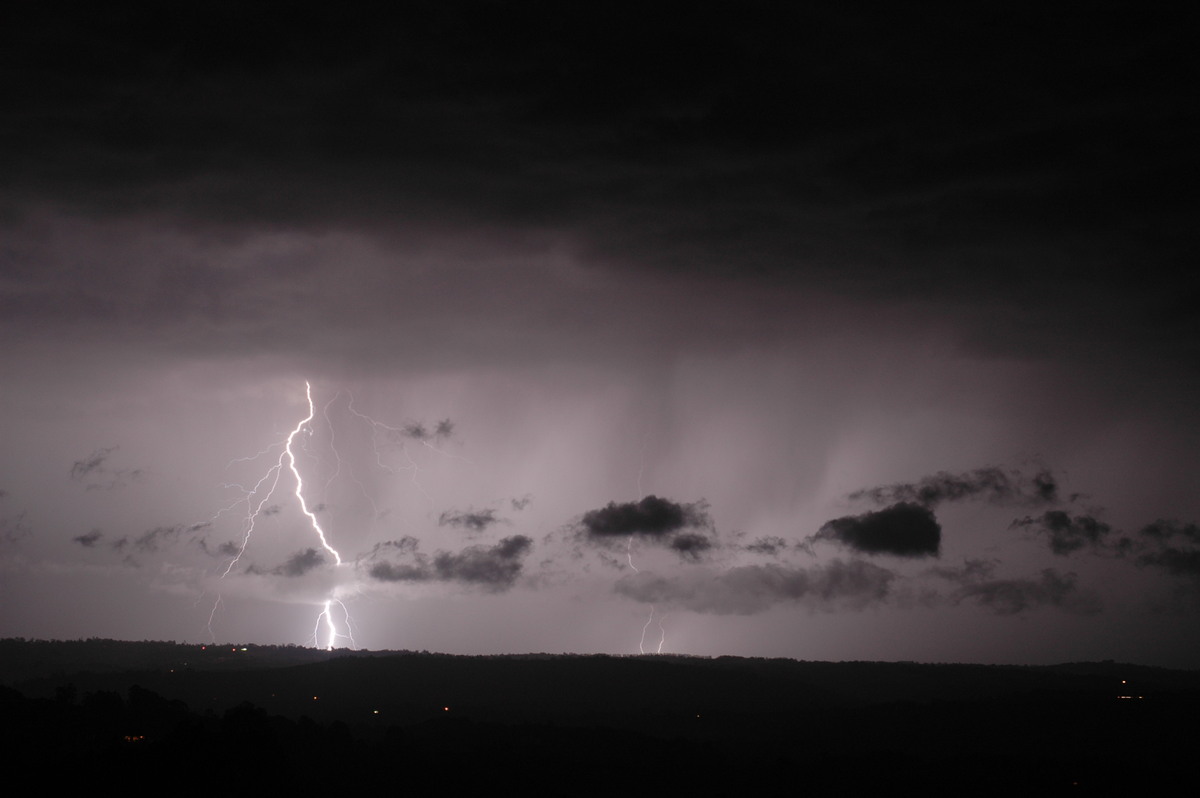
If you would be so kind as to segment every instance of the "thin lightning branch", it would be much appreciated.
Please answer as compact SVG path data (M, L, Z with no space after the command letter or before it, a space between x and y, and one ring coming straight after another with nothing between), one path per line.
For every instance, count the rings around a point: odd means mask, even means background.
M641 637L639 644L639 651L642 655L646 653L645 644L646 631L654 620L655 606L651 605L649 617L643 627ZM658 625L660 632L660 639L655 653L661 654L665 640L665 629L660 618Z

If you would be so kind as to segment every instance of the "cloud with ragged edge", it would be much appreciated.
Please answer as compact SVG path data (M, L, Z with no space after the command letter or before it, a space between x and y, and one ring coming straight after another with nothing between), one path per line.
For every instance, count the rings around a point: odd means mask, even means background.
M697 560L715 545L712 539L714 528L706 502L679 503L650 494L635 502L609 502L606 506L586 512L574 526L578 535L585 540L603 545L611 545L634 538L658 543L676 551L684 559Z
M120 447L112 446L95 450L85 458L75 461L69 471L71 480L84 485L86 490L113 490L124 487L133 481L140 479L144 473L142 469L114 469L108 465L109 457Z
M450 510L445 511L439 516L438 525L451 527L464 530L470 533L480 533L497 524L509 524L508 520L498 517L495 509L476 510L472 509L466 511Z
M1037 578L994 578L990 569L966 569L955 579L960 585L949 598L952 603L972 602L999 615L1011 615L1044 606L1051 606L1074 614L1089 615L1098 613L1101 608L1095 595L1078 587L1076 574L1070 572L1064 573L1052 568L1041 569Z
M852 500L866 499L880 505L902 503L916 504L928 508L934 508L943 503L975 499L981 499L996 504L1035 505L1056 503L1059 499L1059 484L1050 469L1041 469L1030 477L1017 470L1004 470L997 467L986 467L956 474L941 471L914 482L892 484L855 491L847 497Z
M925 506L906 502L902 502L881 510L833 519L827 522L807 540L832 542L861 553L872 555L885 554L903 557L936 557L940 554L941 527L931 511Z
M751 615L783 603L794 603L816 610L861 609L884 602L888 597L895 574L890 570L862 560L835 560L825 565L807 567L794 567L776 563L740 566L721 571L704 568L670 576L663 576L648 572L629 574L618 581L614 590L619 594L643 603L717 615Z
M73 542L77 543L86 548L93 548L103 536L102 530L94 528L88 532L72 538Z
M405 549L409 556L407 561L379 560L368 567L368 574L372 579L382 582L454 582L477 586L489 592L501 592L511 588L522 572L524 559L532 548L532 540L522 534L504 538L492 546L478 545L467 547L457 552L439 551L430 557L421 553L413 545Z
M0 515L0 541L7 543L13 543L30 534L31 530L26 521L26 512L24 510L14 515ZM6 500L9 495L7 491L0 489L0 501Z
M1060 511L1048 511L1043 514L1014 520L1009 527L1024 529L1045 538L1052 552L1062 557L1085 551L1095 555L1132 559L1137 567L1161 569L1171 575L1200 581L1200 525L1169 519L1159 519L1140 528L1132 535L1122 533L1090 514L1071 515Z
M1120 551L1128 548L1131 541L1124 537L1114 544L1110 543L1113 531L1110 525L1090 515L1072 515L1062 510L1048 510L1038 516L1028 516L1012 521L1010 528L1030 529L1045 536L1053 553L1062 557L1085 548L1095 552Z

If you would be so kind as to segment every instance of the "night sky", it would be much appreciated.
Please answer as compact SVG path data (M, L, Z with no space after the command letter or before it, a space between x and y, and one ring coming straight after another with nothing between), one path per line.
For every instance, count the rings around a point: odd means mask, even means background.
M426 2L305 12L290 4L17 5L0 23L0 636L328 644L317 617L329 601L341 645L451 653L639 652L1033 664L1104 659L1200 669L1200 277L1195 21L1161 7L1089 8L1085 17L1019 1L858 10L853 3L607 4Z

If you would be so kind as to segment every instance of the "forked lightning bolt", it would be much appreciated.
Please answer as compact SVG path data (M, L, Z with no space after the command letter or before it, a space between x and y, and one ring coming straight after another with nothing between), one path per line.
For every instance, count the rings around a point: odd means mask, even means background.
M243 491L244 497L226 510L242 501L246 502L247 516L241 544L236 555L232 557L221 577L228 576L246 550L255 529L256 522L277 488L285 462L295 481L294 494L303 513L308 519L322 546L334 558L336 566L341 566L343 562L339 552L330 544L316 516L309 508L305 499L303 478L298 468L294 448L297 436L311 423L315 415L315 406L312 399L311 384L306 380L306 397L308 405L308 414L296 424L283 443L283 449L278 459L257 482L252 488L247 489L239 485L230 485ZM338 635L330 611L330 603L335 600L345 612L345 605L334 599L325 602L323 610L318 616L318 629L323 618L329 629L328 646L331 650L341 636L347 638L353 647L353 638L350 634ZM222 601L219 593L209 618L209 631L211 636L213 620ZM272 450L274 446L266 448L253 458L241 458L241 460L252 460ZM268 483L265 493L256 503L256 498ZM349 625L349 616L347 611L346 618Z

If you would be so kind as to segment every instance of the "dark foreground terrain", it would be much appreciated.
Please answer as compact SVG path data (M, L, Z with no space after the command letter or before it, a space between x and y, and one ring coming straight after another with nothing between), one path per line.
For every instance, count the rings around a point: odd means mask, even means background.
M116 786L125 794L237 794L364 789L411 795L516 792L523 795L749 794L865 795L916 789L926 795L1195 794L1200 673L1101 663L1041 667L805 662L766 659L544 655L469 657L407 652L328 652L292 647L2 640L0 649L0 708L4 757L11 773L31 773L44 785Z

